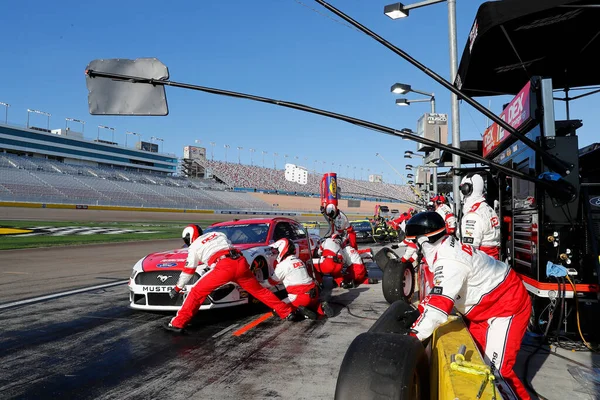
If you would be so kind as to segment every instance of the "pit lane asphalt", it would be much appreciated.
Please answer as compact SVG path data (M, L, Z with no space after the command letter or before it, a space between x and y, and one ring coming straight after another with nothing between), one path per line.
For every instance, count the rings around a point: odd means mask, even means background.
M124 284L116 286L0 310L0 398L22 399L76 398L81 399L145 399L159 397L174 399L204 398L209 399L333 399L338 371L347 348L358 334L367 330L388 306L381 294L381 284L366 285L350 290L336 288L327 292L337 315L329 320L288 322L273 316L240 336L232 335L235 331L269 311L261 304L199 313L184 337L162 331L161 325L171 314L136 311L128 308L128 289ZM77 287L98 285L107 281L128 279L133 263L144 253L173 247L168 240L157 243L129 243L4 252L0 271L27 272L31 275L2 275L1 303ZM381 276L379 269L373 264L368 266L370 276ZM13 264L20 260L24 269ZM14 280L6 283L7 276Z
M176 336L162 330L161 324L170 318L170 314L135 311L128 308L128 291L125 284L0 310L0 398L5 399L145 399L159 397L174 399L333 399L339 366L349 345L358 334L366 331L388 306L381 293L381 284L362 286L352 290L334 289L329 293L337 316L327 320L291 323L272 317L238 337L233 332L268 312L263 306L245 306L199 313L186 336ZM178 247L180 242L176 240L9 251L0 252L0 303L5 304L20 299L127 279L135 261L149 252ZM546 347L531 360L529 378L537 390L549 399L599 399L600 391L594 382L584 383L576 381L566 369L573 367L592 374L600 359L596 354L581 352L574 353ZM525 362L536 346L526 340L514 368L521 378ZM381 277L381 273L375 265L368 264L370 276ZM5 272L28 272L27 276Z

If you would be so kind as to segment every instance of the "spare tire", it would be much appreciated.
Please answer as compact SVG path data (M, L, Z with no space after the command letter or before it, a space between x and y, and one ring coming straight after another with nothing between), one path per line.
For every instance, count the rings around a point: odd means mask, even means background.
M390 260L399 260L402 258L396 254L393 250L387 247L383 247L382 249L377 252L373 258L376 263L381 270L385 272L387 265Z
M423 346L419 340L414 337L392 333L383 333L365 332L356 337L347 350L338 374L335 393L335 400L366 400L385 399L402 400L406 399L429 400L430 393L429 370L427 357Z
M398 260L390 260L387 265L386 269L383 271L382 286L383 295L387 302L391 304L398 300L403 300L410 303L414 292L415 283L412 265L408 262L404 263Z

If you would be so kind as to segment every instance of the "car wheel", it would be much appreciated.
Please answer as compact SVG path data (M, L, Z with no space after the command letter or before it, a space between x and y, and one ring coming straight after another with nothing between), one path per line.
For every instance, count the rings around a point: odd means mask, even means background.
M424 347L419 340L413 337L394 333L383 333L365 332L356 337L348 349L343 360L338 376L335 393L335 399L377 399L382 398L400 400L409 399L413 400L429 399L429 369L428 362Z
M266 279L268 279L269 275L268 267L267 263L265 259L261 257L257 257L253 262L251 268L257 280L260 282Z
M384 272L390 260L400 260L400 258L391 248L384 247L374 256L374 260L378 266Z
M398 260L394 260L389 262L383 273L382 284L382 289L385 300L391 304L398 300L403 300L410 303L414 290L415 283L412 265L409 263L403 263Z

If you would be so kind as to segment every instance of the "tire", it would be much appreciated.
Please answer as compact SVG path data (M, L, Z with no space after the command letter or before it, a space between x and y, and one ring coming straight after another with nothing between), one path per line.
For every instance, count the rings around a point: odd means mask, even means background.
M373 400L377 399L404 400L429 400L429 370L427 357L423 346L419 340L414 337L392 333L381 333L365 332L356 337L348 349L341 365L336 385L335 400Z
M384 272L390 260L400 260L401 257L396 254L392 249L385 247L378 251L373 258L376 263L380 269Z
M382 285L383 295L387 302L391 304L398 300L403 300L410 303L414 292L415 282L413 269L411 263L403 263L398 260L390 260L386 268L383 272Z
M264 280L269 278L269 274L267 261L261 257L257 257L253 262L251 268L256 279L260 282ZM260 301L248 293L248 303L256 305L257 304L262 304Z

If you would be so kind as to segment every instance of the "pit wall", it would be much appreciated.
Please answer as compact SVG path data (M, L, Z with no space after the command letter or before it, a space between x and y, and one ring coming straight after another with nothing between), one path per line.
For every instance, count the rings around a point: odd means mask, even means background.
M321 215L318 211L320 207L320 199L316 198L295 196L285 196L272 194L258 193L251 193L251 195L282 211L291 210L314 214ZM407 211L410 207L410 205L399 203L378 202L361 200L361 207L348 207L348 200L340 199L339 206L342 211L348 215L353 214L358 214L366 216L373 216L376 204L383 205L387 205L390 209L398 209L401 213Z
M462 319L456 316L449 316L449 322L441 326L434 332L431 355L431 381L432 398L440 400L475 399L483 381L483 376L470 374L452 369L451 364L451 355L457 353L461 345L466 345L465 360L477 364L484 364L482 357ZM488 381L480 398L482 400L490 400L494 398L494 392ZM501 394L497 390L495 400L502 400Z

